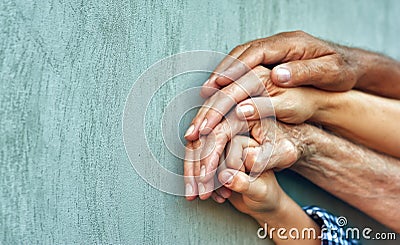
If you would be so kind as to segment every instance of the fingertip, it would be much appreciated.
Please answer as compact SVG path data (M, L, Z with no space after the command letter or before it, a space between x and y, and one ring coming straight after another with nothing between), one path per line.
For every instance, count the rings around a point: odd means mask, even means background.
M235 175L234 174L232 171L227 169L228 170L221 171L218 175L218 179L222 185L229 187L232 183Z
M200 127L199 128L199 134L203 135L207 135L212 132L212 131L218 123L220 123L224 115L221 113L215 110L209 110L205 116L203 121Z
M218 176L221 183L226 187L233 191L240 193L244 193L247 191L249 184L248 179L248 175L244 173L239 171L226 170L221 172L219 176Z
M250 99L248 99L238 104L238 105L236 108L236 114L238 118L242 120L246 120L253 119L256 115L257 114L254 106Z
M224 203L225 202L225 198L222 197L215 192L213 192L211 196L214 201L220 204Z
M199 167L200 170L202 166L204 166L205 172L203 176L197 175L198 176L200 181L205 182L212 182L213 179L216 173L218 165L220 160L220 156L217 153L213 152L206 152L207 156L201 156L200 163L200 169Z
M212 127L211 129L210 124L207 117L203 120L203 121L199 128L199 134L204 135L205 135L209 134L212 130Z
M221 186L219 192L220 196L226 199L231 197L232 193L233 192L229 189L223 186Z
M272 69L272 71L270 77L273 83L281 87L290 87L292 86L292 82L291 80L292 76L290 68L286 66L277 66Z
M200 194L199 197L201 200L206 200L211 197L212 192L207 192L203 194Z
M222 197L218 196L216 196L215 201L221 204L225 202L226 199Z
M205 99L206 99L212 95L221 88L217 85L215 81L217 79L215 78L209 78L202 86L200 92L200 96Z
M203 86L200 91L200 95L203 99L207 99L208 98L216 92L214 88L208 87L203 85Z
M185 133L184 138L189 141L194 141L198 139L199 137L198 127L194 124L192 124Z
M232 80L223 74L221 74L214 80L216 85L221 86L219 87L225 86L233 82L232 81Z
M184 198L188 201L192 201L196 199L198 197L196 196L187 196Z
M198 182L198 191L199 197L201 200L205 200L211 197L212 194L214 189L214 184L213 180L208 181Z

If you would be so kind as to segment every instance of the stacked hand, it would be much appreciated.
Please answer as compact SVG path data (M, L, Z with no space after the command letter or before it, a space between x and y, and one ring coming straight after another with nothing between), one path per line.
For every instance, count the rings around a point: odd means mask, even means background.
M185 135L188 141L185 165L186 187L188 199L192 199L199 194L201 199L209 198L214 187L213 177L223 151L229 140L236 134L248 132L254 124L250 121L246 124L244 120L254 120L275 115L280 121L288 123L301 123L307 120L315 120L324 110L326 95L324 91L306 87L292 88L286 87L309 84L331 90L342 90L351 89L354 85L358 75L354 66L341 52L343 48L320 40L302 32L280 34L269 38L257 40L237 47L229 54L238 60L231 63L232 58L227 58L216 68L215 72L204 85L201 93L203 97L209 97L199 111ZM259 64L268 65L287 62L275 67L272 71ZM223 117L238 103L236 109L222 121ZM202 143L199 139L202 134Z
M229 56L221 62L202 88L201 95L207 99L187 130L185 137L188 141L184 166L186 198L191 201L198 196L204 200L211 196L218 202L224 202L227 197L239 210L250 214L261 209L274 209L268 198L279 200L280 189L276 187L271 169L289 168L300 159L314 151L314 146L309 146L308 135L304 135L304 121L317 122L333 132L354 142L395 157L400 157L398 132L399 111L400 87L400 62L376 53L341 46L318 39L303 32L298 31L278 34L274 36L249 42L233 49ZM367 210L369 214L376 214L374 210L359 204L358 208ZM372 176L373 180L380 184L380 176ZM391 227L395 227L395 221L387 221ZM257 191L264 194L268 192L268 196L258 196ZM251 138L237 135L250 133ZM378 210L381 215L390 218L390 216ZM249 178L257 176L253 183ZM323 177L316 180L325 183ZM368 165L362 172L367 173ZM270 118L276 116L277 122ZM218 180L214 178L218 172ZM319 137L319 142L325 140ZM269 187L275 190L271 192Z
M261 173L270 169L281 169L289 167L302 157L305 157L308 152L306 139L302 129L303 125L288 125L281 123L277 123L272 119L267 118L260 120L256 120L247 122L239 119L233 111L207 136L202 136L199 140L189 143L187 147L186 158L184 164L184 168L187 200L194 200L198 195L202 199L206 199L211 196L218 202L223 202L225 199L230 197L231 192L223 187L212 193L218 183L214 183L214 175L219 164L224 163L219 170L226 168L243 172L249 172L251 176L257 176ZM253 139L242 136L233 136L250 131ZM200 166L203 160L208 160L205 165ZM202 151L209 155L202 157ZM249 140L242 140L245 138Z

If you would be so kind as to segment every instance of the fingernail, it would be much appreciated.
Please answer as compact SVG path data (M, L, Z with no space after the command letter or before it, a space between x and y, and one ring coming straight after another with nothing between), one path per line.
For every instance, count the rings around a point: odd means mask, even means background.
M201 132L205 127L206 126L208 119L207 121L207 117L206 120L205 118L201 125L199 129Z
M187 185L186 183L185 190L186 196L191 196L193 193L193 189L192 185L188 183Z
M233 177L232 173L228 172L223 172L221 175L221 181L225 183L222 184L228 184L228 185L232 183Z
M219 196L216 196L215 198L218 203L222 203L226 200L225 199Z
M201 195L205 194L206 190L205 191L205 186L201 183L198 184L199 195Z
M254 113L254 107L251 105L243 105L238 107L238 112L243 114L244 116L248 117L253 115Z
M203 178L205 177L206 173L206 168L203 164L203 166L201 166L200 173L200 177Z
M185 137L193 133L194 129L195 128L193 124L188 128L188 129L185 134Z
M288 69L284 68L278 68L276 72L278 79L279 82L284 83L288 82L290 80L291 76L290 71Z
M226 189L222 189L220 192L221 196L224 198L229 198L230 194Z

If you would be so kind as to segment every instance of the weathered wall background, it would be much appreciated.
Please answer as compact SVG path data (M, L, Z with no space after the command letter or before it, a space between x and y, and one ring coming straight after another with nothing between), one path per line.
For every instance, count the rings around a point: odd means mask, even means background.
M182 51L200 49L227 52L236 45L245 41L274 34L281 31L300 29L329 40L382 52L399 59L400 1L182 1L110 1L106 0L66 1L1 0L0 10L0 244L71 243L189 244L265 244L256 235L257 225L225 204L219 206L210 201L189 203L181 198L162 193L147 185L133 170L124 150L121 128L121 118L125 99L133 82L147 67L162 58ZM288 192L302 204L318 204L347 217L352 223L361 227L370 226L383 231L381 226L355 210L304 181L298 186L298 176L290 174L280 178ZM169 91L174 92L172 84Z

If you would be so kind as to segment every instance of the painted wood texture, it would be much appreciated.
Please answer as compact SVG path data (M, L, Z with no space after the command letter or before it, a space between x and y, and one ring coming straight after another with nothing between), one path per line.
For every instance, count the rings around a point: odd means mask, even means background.
M189 203L181 198L162 193L146 184L134 171L126 155L122 141L121 120L125 99L136 78L150 65L162 58L182 51L203 49L227 52L236 45L252 39L263 37L282 31L300 29L329 40L382 52L398 59L400 55L398 36L400 32L399 17L400 1L393 1L191 1L176 0L160 1L111 1L107 0L69 1L1 0L0 11L0 244L128 243L133 244L264 244L269 242L256 238L257 225L250 219L234 211L228 204L218 205L210 201L204 202L196 201ZM338 214L345 215L353 224L385 229L367 217L293 174L284 172L279 178L287 191L301 204L319 204ZM176 92L174 85L170 84L167 90L172 94ZM166 157L165 161L174 161L178 165L183 163Z

